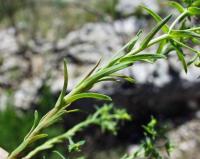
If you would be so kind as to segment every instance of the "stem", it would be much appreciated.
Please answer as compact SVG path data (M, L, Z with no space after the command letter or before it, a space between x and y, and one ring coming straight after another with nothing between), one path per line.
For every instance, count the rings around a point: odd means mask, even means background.
M36 148L27 155L21 159L29 159L36 155L38 152L52 148L54 144L60 143L63 139L67 139L73 136L78 132L80 131L87 126L93 123L93 120L87 120L75 126L71 129L65 133L56 137L52 138Z
M188 11L186 10L181 14L179 15L171 25L169 29L169 33L170 33L177 23L184 17L188 14Z
M36 127L27 137L9 156L8 159L17 159L20 154L29 144L32 138L36 135L40 133L40 132L45 126L49 119L50 118L57 112L57 109L54 108L51 110L44 116Z

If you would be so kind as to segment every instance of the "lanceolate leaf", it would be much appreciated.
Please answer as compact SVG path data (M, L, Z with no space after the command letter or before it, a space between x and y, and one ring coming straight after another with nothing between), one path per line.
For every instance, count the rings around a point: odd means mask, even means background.
M68 72L67 67L66 60L64 60L64 81L63 88L61 92L57 102L56 103L55 107L61 107L63 104L63 99L65 95L67 89L68 83Z
M145 48L148 44L150 41L161 28L167 23L172 16L173 15L170 15L168 16L157 24L156 27L154 27L152 31L146 36L142 44L141 43L141 48Z
M98 81L98 82L109 81L117 82L120 81L115 78L108 76L109 77L104 77L99 80Z
M142 31L140 30L132 40L131 39L127 46L125 50L127 53L131 51L135 45L138 40L140 35L141 35Z
M164 48L165 47L167 42L165 41L167 40L162 40L164 41L161 41L158 47L156 54L162 54L162 52Z
M182 50L178 45L173 42L171 42L172 46L173 46L177 53L177 55L182 64L185 71L187 74L187 64L185 60L184 54Z
M38 134L40 135L35 135L34 138L33 136L29 142L30 144L40 139L45 138L49 135L47 134Z
M198 55L195 55L187 64L188 66L192 64L198 59Z
M139 39L142 32L142 30L139 30L138 32L133 39L128 42L123 48L122 46L122 50L121 48L119 52L118 50L118 54L117 52L113 59L109 64L108 67L114 65L124 54L123 50L124 51L125 50L127 54L130 50L131 52L131 50L135 45Z
M68 101L71 103L79 99L86 98L92 98L100 100L111 101L113 100L108 96L102 94L96 93L79 93L81 94L77 94L71 97Z
M37 110L35 110L34 115L34 121L32 127L27 135L26 135L24 139L26 139L29 135L34 129L36 126L38 122L38 114Z
M200 15L200 8L196 7L189 7L188 10L189 14L192 15Z
M167 2L169 3L169 5L175 8L181 13L183 13L185 11L185 7L184 9L178 2L172 1Z
M132 65L134 63L131 61L127 61L129 62L125 62L119 63L110 67L103 69L105 70L100 71L90 79L89 80L89 81L91 84L96 83L94 82L102 78L110 75L111 74L123 69L128 67Z
M200 7L200 1L198 0L197 0L193 2L192 5L194 7Z
M178 40L174 39L172 40L174 41L181 46L186 48L190 50L195 53L199 54L200 51L198 51L192 48Z
M181 37L186 38L187 37L196 38L200 38L200 34L198 34L198 33L186 30L174 30L170 32L170 36L177 38Z
M89 77L96 69L99 65L101 61L101 59L99 59L99 60L95 65L89 72L85 77L85 78L83 78L82 82L84 82L87 77Z
M141 7L143 8L154 18L157 22L161 22L163 19L156 13L152 10L144 6ZM162 28L163 32L167 33L169 31L169 27L165 24L165 26L164 24Z
M61 159L66 159L61 153L57 151L53 151L54 153L58 155Z
M133 62L147 60L153 60L158 59L165 58L165 56L160 54L141 54L139 55L133 55L126 57L123 58L119 61L122 62L131 62L132 61Z
M137 81L133 78L125 75L115 73L110 75L112 77L114 77L121 78L131 83L135 83Z

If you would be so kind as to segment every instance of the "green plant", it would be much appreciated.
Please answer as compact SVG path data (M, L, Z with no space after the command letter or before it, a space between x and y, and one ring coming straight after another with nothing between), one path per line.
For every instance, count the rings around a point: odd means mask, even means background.
M64 140L68 140L69 143L68 148L68 152L79 151L81 146L84 145L85 141L82 140L77 142L74 142L73 139L76 134L81 131L87 127L91 125L96 125L101 127L102 131L109 131L113 133L114 134L116 134L119 121L124 120L130 120L131 118L124 109L114 109L112 105L106 105L105 103L105 105L99 108L97 108L97 111L93 114L89 116L88 116L86 120L81 122L70 129L66 132L58 136L54 137L46 142L45 142L32 151L23 158L31 158L37 154L38 152L46 150L52 148L54 145L59 143L63 141Z
M101 61L99 60L95 66L74 88L69 94L65 94L67 88L68 82L68 77L66 61L64 61L64 83L63 88L59 97L54 107L48 112L40 119L38 119L38 114L36 110L35 114L35 118L34 123L31 129L22 142L14 151L10 153L8 159L12 159L23 158L28 154L34 152L41 146L36 146L36 148L27 152L27 147L40 140L45 139L48 135L43 133L43 130L50 126L54 124L64 115L74 111L69 109L70 105L74 102L83 98L93 98L107 101L111 101L111 98L103 94L93 93L88 91L96 84L103 81L114 81L120 78L125 79L131 81L135 81L130 77L123 75L115 73L130 66L139 61L150 62L154 62L158 59L165 59L168 54L173 51L176 51L177 55L183 66L186 73L187 71L187 66L195 62L199 62L200 52L187 44L190 40L194 43L199 43L200 33L200 27L195 27L190 24L189 26L185 21L189 22L193 15L198 17L200 8L196 5L186 8L175 2L170 2L170 4L178 10L181 14L169 25L167 24L173 15L170 15L163 19L153 11L145 7L142 7L157 21L157 25L143 38L141 36L143 32L139 31L138 34L117 53L103 66L99 67ZM157 53L153 54L149 54L143 53L146 49L158 43L158 48ZM183 51L184 48L188 49L189 51L194 53L192 60L187 63ZM164 33L155 38L155 36L161 29ZM52 141L52 139L48 139L47 143ZM59 139L62 140L63 138Z
M163 150L164 152L165 150L169 158L170 154L171 150L172 152L173 147L168 138L166 137L164 131L163 133L163 128L158 128L158 121L153 117L152 117L150 122L145 126L143 126L144 130L144 134L145 138L140 145L140 147L134 152L130 155L126 155L121 158L124 159L134 159L138 158L157 159L164 159L165 157ZM162 143L162 145L160 145L156 142L159 140L163 140Z

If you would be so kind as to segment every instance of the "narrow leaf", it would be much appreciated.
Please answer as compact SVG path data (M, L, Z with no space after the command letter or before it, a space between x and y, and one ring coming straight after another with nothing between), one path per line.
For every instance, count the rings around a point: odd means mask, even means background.
M35 110L34 115L34 121L32 127L27 135L25 136L24 141L26 139L36 126L38 122L38 114L37 110Z
M200 15L200 8L196 7L189 7L188 10L189 14L192 15Z
M96 69L99 65L101 61L101 59L99 59L97 63L95 65L83 79L82 82L86 80L84 79L87 79Z
M100 100L111 101L113 100L109 97L109 96L97 93L80 93L82 94L77 94L71 97L71 98L67 101L71 103L79 99L86 98L92 98Z
M121 78L131 83L135 83L137 81L135 79L129 76L124 75L120 74L115 74L117 73L109 75L111 76Z
M66 60L64 60L64 81L63 88L57 101L55 105L55 107L61 107L63 104L63 99L65 95L67 89L68 83L68 72L67 67Z
M140 35L141 35L142 31L141 29L132 40L130 40L125 50L127 53L131 51L135 45L138 40Z
M57 151L53 151L54 153L58 155L61 159L66 159L61 153Z
M185 60L184 54L181 48L173 42L171 42L172 45L176 51L178 57L181 62L186 73L187 73L187 64Z
M132 61L133 62L147 60L153 60L158 59L165 58L165 56L160 54L142 54L140 55L133 55L126 57L123 58L119 61L122 62L131 62Z
M144 6L141 7L146 10L157 22L161 22L163 19L156 13L152 10ZM163 32L167 33L169 30L169 28L165 23L162 28Z
M131 61L127 61L129 62L123 62L122 64L122 62L112 66L104 69L105 70L100 71L90 79L89 80L90 83L93 84L100 79L106 76L109 76L111 74L121 70L128 67L132 65L134 63Z
M156 52L156 54L162 54L162 52L164 48L166 45L166 40L162 40L164 41L161 41Z
M142 30L139 30L137 34L136 34L134 38L133 36L133 39L129 41L126 45L119 50L113 58L113 60L109 63L107 67L113 66L124 54L123 51L125 50L127 52L131 51L131 50L135 45L139 39L142 32Z
M34 138L33 136L29 142L29 144L30 144L40 139L45 138L49 135L47 134L38 134L40 135L35 135Z
M173 1L169 1L168 4L173 7L177 9L180 13L183 13L185 11L185 7L184 9L178 2Z
M172 16L173 15L170 15L168 16L157 24L153 29L145 38L142 44L141 43L141 48L145 48L148 44L150 41L161 28L167 23Z
M196 7L200 7L200 1L198 0L197 0L193 2L192 5L192 6Z
M115 78L108 76L109 77L104 77L99 80L98 81L98 82L109 81L119 82L120 81Z
M178 40L174 39L172 40L174 41L181 46L186 48L190 50L195 53L199 54L200 51L198 51L183 43Z
M170 36L175 37L173 38L178 38L183 37L183 38L187 37L194 38L200 38L200 34L198 34L198 33L186 30L173 30L170 32Z

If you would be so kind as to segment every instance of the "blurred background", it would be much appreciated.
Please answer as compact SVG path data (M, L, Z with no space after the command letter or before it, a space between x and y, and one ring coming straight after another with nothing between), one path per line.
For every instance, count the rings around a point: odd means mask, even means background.
M67 91L70 91L75 85L84 75L100 58L106 62L112 55L135 35L140 28L147 32L155 25L154 19L138 6L144 5L152 9L163 17L171 13L178 14L176 11L168 7L165 2L158 0L69 0L0 0L0 146L9 151L13 150L21 141L32 124L34 110L37 109L41 116L51 108L54 104L62 87L63 81L63 59L66 58L68 62L69 76L69 86ZM200 112L199 108L200 100L200 83L198 78L200 74L199 68L191 66L186 74L176 56L172 54L168 61L159 60L156 64L138 63L132 68L127 69L122 72L133 77L137 80L136 84L131 84L124 81L117 83L112 83L108 82L97 85L93 90L95 92L104 92L112 97L114 106L126 108L133 117L133 121L123 123L120 128L118 135L114 136L106 133L102 133L98 128L92 127L80 134L77 138L84 138L87 142L87 146L85 146L83 152L88 158L97 159L111 158L116 159L126 152L130 151L140 142L143 137L143 132L142 125L147 123L152 115L158 119L161 125L168 125L167 133L169 137L175 144L175 149L172 155L172 159L191 159L200 156L199 152L200 146ZM73 104L73 108L79 108L82 112L71 114L53 128L47 130L50 135L54 136L63 132L77 123L83 120L89 113L93 112L95 105L101 106L104 103L91 100L82 100ZM154 53L156 48L151 48L147 51ZM64 145L57 149L65 151ZM194 23L200 24L198 19L194 19Z

